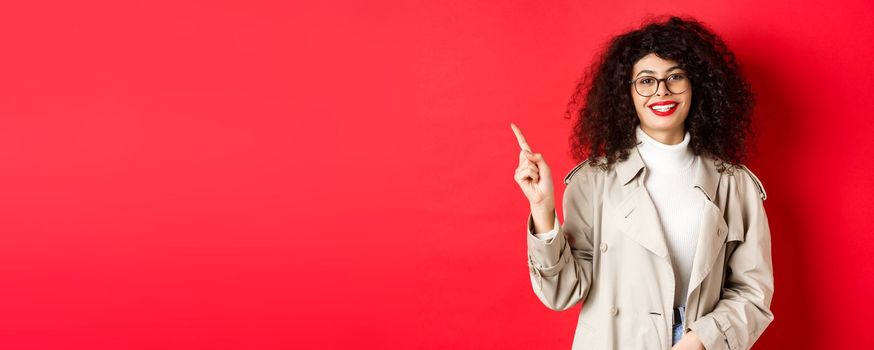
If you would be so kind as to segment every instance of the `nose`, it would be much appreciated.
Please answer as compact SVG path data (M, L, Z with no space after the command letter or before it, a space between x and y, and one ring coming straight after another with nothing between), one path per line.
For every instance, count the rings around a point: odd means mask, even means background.
M669 90L667 88L667 81L665 80L660 80L658 81L657 90L657 94L658 96L662 96L671 94Z

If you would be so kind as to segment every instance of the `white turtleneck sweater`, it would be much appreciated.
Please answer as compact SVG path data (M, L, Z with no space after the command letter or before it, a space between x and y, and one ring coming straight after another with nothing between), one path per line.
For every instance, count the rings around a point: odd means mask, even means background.
M637 147L647 169L644 184L655 206L660 219L671 259L674 267L675 279L675 290L674 307L685 304L699 232L700 220L704 205L703 197L695 193L692 184L694 171L699 164L689 145L690 135L687 130L682 141L674 146L659 142L643 131L638 124L635 131L639 143ZM560 228L554 227L551 231L544 233L535 233L535 237L544 240L551 240L557 233Z

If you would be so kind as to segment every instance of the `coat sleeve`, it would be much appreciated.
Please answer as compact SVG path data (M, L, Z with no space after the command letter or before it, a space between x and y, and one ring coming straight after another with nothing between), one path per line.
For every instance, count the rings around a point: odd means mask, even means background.
M728 271L720 300L712 311L686 327L695 332L707 350L727 349L731 350L750 349L774 318L770 307L774 290L774 283L772 267L770 230L767 216L763 204L765 196L764 188L756 177L744 166L734 176L739 201L739 205L734 207L737 213L729 213L734 223L744 229L744 240L738 244L728 259Z
M534 236L533 214L529 213L527 227L528 263L533 290L542 303L552 310L560 311L568 309L586 298L592 278L592 255L593 249L591 217L593 213L591 198L592 183L588 172L582 171L572 177L563 196L564 225L559 225L558 216L555 216L554 230L558 232L552 237L541 239Z

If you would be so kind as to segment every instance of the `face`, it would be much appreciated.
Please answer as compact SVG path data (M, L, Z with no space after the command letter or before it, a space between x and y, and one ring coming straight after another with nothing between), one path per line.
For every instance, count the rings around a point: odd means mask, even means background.
M692 88L685 71L679 67L676 61L662 59L653 53L649 53L634 64L630 80L641 78L629 86L633 101L642 129L650 135L655 136L663 142L671 144L679 143L685 134L684 123L689 111L692 98ZM679 93L674 93L668 90L669 83L673 91L686 90ZM646 95L653 94L646 97L638 93L638 88ZM667 79L659 82L655 79Z

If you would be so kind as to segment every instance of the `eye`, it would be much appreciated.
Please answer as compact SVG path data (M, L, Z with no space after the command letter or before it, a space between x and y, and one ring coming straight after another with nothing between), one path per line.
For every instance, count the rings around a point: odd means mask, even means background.
M670 80L682 80L686 78L685 74L679 73L674 73L676 74L671 74L669 77Z
M643 77L645 78L641 78L638 82L641 84L646 85L650 85L654 83L654 79L650 77Z

